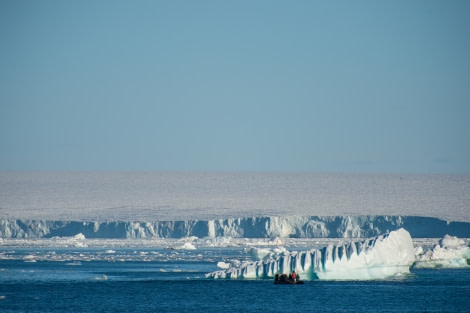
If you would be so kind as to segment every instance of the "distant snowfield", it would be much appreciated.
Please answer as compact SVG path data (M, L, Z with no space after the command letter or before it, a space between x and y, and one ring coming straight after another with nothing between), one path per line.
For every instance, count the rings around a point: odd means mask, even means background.
M0 172L0 216L4 219L18 219L84 221L148 221L203 220L238 217L279 216L297 215L312 216L378 215L405 215L434 217L450 221L470 221L470 175L366 174L271 173L128 172Z

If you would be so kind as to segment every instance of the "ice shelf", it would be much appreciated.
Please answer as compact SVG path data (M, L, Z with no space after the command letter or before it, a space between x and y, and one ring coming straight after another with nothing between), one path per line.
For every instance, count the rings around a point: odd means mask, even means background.
M153 238L181 238L193 236L200 237L267 238L365 238L379 235L402 228L406 228L413 238L441 238L446 234L465 238L470 237L470 222L451 222L432 217L404 216L385 216L362 215L358 216L277 216L234 218L202 220L168 221L62 221L21 219L0 219L0 238L49 238L59 236L73 236L81 232L87 238L128 238L132 239Z

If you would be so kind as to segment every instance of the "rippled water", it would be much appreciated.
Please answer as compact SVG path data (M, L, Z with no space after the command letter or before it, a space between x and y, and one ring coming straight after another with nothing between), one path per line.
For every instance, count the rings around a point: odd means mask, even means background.
M383 281L309 281L302 285L274 285L271 280L214 280L204 278L206 273L217 269L217 261L247 258L243 247L207 247L195 250L175 250L162 247L133 247L106 249L102 248L46 247L8 247L3 249L0 264L0 312L202 312L426 312L470 312L470 269L412 269L410 275Z

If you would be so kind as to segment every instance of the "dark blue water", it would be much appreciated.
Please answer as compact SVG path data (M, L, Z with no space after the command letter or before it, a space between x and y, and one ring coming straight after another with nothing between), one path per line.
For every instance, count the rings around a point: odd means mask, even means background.
M216 269L214 261L199 252L197 260L185 257L147 262L136 261L114 262L99 261L75 262L39 261L31 263L20 260L0 260L0 312L223 312L470 312L470 269L412 269L411 275L397 279L382 281L310 281L302 285L274 285L271 280L213 280L204 278L204 273Z

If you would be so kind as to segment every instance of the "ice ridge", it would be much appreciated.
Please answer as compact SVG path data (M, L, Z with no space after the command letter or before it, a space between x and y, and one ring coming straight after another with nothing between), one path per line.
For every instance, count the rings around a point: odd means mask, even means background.
M232 218L208 220L162 221L63 221L14 219L0 219L0 238L44 238L73 236L79 233L83 234L88 238L127 238L131 239L154 238L181 238L193 236L200 237L269 238L279 237L284 238L366 238L376 236L405 227L413 238L440 238L447 234L460 237L470 237L470 222L450 222L431 217L405 216L380 216L365 215L361 216L281 216Z
M233 266L207 274L206 278L229 278L233 279L246 278L272 278L277 274L288 274L295 270L304 279L332 279L336 280L353 279L365 280L370 279L381 279L409 273L409 269L415 260L415 255L412 240L409 232L402 228L395 231L366 240L357 242L351 242L345 245L329 245L321 249L313 249L308 251L292 252L285 252L275 257L262 261L248 262L244 264Z

